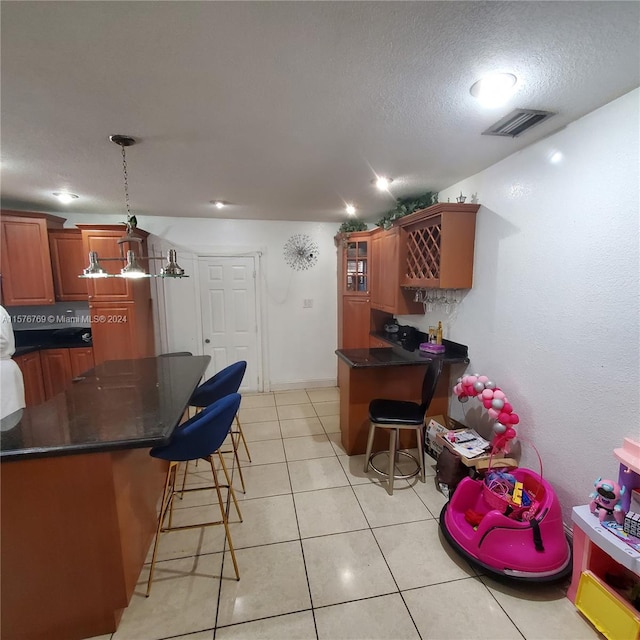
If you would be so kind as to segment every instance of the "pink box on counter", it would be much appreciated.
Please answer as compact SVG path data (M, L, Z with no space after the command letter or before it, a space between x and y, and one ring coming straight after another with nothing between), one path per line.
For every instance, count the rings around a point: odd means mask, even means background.
M440 344L436 344L424 342L419 345L419 350L424 352L436 354L445 353L445 346Z

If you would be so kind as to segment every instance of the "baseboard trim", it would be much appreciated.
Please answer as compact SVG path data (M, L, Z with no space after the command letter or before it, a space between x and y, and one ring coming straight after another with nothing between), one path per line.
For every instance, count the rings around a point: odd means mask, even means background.
M280 391L307 389L314 388L337 387L337 381L336 377L331 379L318 379L293 382L272 383L269 390L273 392Z

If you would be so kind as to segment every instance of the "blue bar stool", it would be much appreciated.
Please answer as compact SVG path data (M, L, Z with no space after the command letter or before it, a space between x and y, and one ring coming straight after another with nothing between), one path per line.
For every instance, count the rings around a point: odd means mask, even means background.
M151 449L150 456L170 461L169 463L157 526L147 587L146 596L149 596L154 572L158 548L161 533L223 524L237 579L240 580L239 572L228 524L228 518L220 487L227 487L235 505L236 510L241 522L242 519L224 460L219 449L228 434L240 404L241 396L236 392L219 400L177 428L169 445ZM173 501L176 494L176 473L179 463L202 459L210 464L222 520L172 527ZM227 481L227 485L220 485L213 459L213 453L217 453ZM211 490L210 486L182 489L188 491ZM168 525L163 524L169 513Z
M368 472L370 466L381 476L388 478L388 493L393 496L394 479L406 479L419 474L421 481L425 483L424 442L424 424L426 413L435 392L438 380L442 370L442 360L432 360L425 373L422 388L422 403L378 398L370 401L369 408L369 414L370 424L365 458L364 471ZM372 454L372 450L376 428L389 429L388 467L386 472L379 469L373 462L375 457L386 451L380 451ZM416 431L418 448L418 459L408 452L398 450L398 446L400 429L412 429ZM417 467L414 472L407 474L396 473L396 464L399 455L410 458L416 463Z
M221 398L232 393L236 393L240 387L247 367L247 361L239 361L226 367L196 388L189 401L189 405L201 409L209 406ZM242 490L245 493L245 484L238 455L238 446L241 438L250 462L251 458L237 413L234 418L237 425L237 430L231 430L231 438L234 456L241 482ZM186 467L183 484L186 480L188 470Z

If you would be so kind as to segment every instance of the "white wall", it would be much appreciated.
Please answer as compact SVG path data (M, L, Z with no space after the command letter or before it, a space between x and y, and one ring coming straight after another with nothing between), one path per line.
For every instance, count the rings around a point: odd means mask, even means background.
M187 350L197 354L202 352L199 329L200 322L196 300L197 284L195 254L227 254L260 251L260 281L258 285L263 324L261 328L264 341L264 378L268 388L277 389L336 384L337 302L337 254L333 239L338 229L339 224L271 221L152 217L137 216L140 227L156 236L151 243L157 246L167 241L183 250L178 250L178 262L192 276L188 279L161 281L164 287L169 351ZM307 234L319 245L318 264L305 271L294 271L284 262L283 249L288 238L295 233ZM96 216L68 214L65 226L72 226L78 223L96 223ZM122 214L101 217L100 222L111 224L121 222ZM303 299L313 299L313 308L303 308Z
M537 470L539 463L530 442L539 450L544 466L544 475L556 488L568 522L571 506L586 503L598 475L617 480L618 466L611 449L621 446L625 435L640 439L639 398L639 140L640 90L635 90L524 150L440 193L440 202L455 201L461 190L469 199L474 193L481 206L477 218L473 290L468 292L454 317L436 313L399 318L401 322L425 328L442 319L446 337L468 345L471 362L466 372L486 374L504 390L522 420L517 429L522 438L524 465ZM476 399L462 405L456 399L451 402L452 415L470 424L486 415ZM564 155L561 163L549 163L550 156L558 151Z

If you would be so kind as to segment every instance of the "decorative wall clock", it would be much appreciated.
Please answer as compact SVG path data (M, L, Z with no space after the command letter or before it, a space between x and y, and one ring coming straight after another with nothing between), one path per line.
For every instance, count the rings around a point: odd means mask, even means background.
M284 258L287 264L295 270L305 270L310 268L315 265L318 259L318 246L308 235L302 234L295 234L288 239L284 246Z

